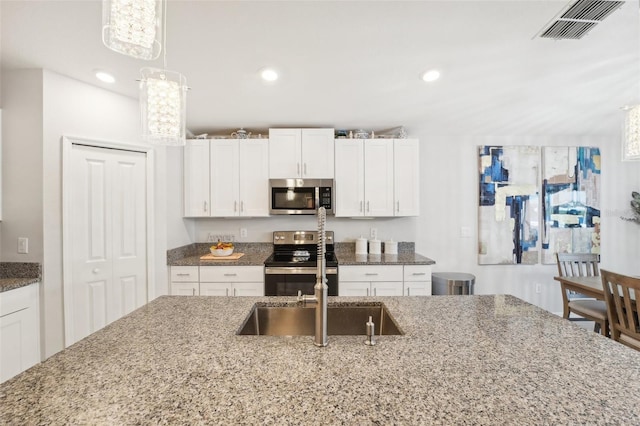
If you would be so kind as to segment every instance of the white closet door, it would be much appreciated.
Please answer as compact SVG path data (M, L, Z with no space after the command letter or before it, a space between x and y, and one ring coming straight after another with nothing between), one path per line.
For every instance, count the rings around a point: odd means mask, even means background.
M72 266L72 283L64 289L71 289L71 294L65 293L65 338L67 347L145 303L147 299L146 254L146 191L145 154L134 152L73 145L71 155L71 206L70 223Z

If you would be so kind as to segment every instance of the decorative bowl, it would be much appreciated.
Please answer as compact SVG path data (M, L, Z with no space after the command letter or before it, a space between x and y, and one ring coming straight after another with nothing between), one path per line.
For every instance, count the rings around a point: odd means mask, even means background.
M215 256L221 256L219 257L229 256L233 253L234 249L233 247L229 248L225 248L221 249L212 248L210 249L211 253Z

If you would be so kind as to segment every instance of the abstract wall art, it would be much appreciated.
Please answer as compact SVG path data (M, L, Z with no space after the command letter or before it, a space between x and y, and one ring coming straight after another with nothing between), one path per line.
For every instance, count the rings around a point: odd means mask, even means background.
M596 147L543 147L543 169L542 196L543 202L542 263L555 263L555 252L582 253L600 253L600 190L601 168L600 150Z
M540 147L530 146L480 146L479 151L479 199L478 264L535 264L539 262L540 245L539 236L539 191L541 154Z

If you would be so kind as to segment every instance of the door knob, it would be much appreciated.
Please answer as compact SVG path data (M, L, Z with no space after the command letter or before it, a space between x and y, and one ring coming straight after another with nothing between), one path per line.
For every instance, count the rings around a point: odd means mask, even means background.
M100 269L96 268L92 270L93 275L94 274L98 274L100 271Z

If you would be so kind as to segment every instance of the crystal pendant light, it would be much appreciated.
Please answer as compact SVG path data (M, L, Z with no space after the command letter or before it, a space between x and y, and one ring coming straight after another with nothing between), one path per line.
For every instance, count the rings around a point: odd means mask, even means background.
M625 107L625 117L623 141L623 160L640 160L640 105L635 105L633 106Z
M163 41L162 23L163 19L163 0L103 0L103 20L102 33L103 43L109 48L119 53L146 60L152 60L158 58L162 49Z
M185 77L179 73L162 69L148 68L141 69L142 77L140 84L140 101L143 135L143 139L152 144L161 145L180 146L185 144L186 138L185 122L186 118L186 93L188 89Z

